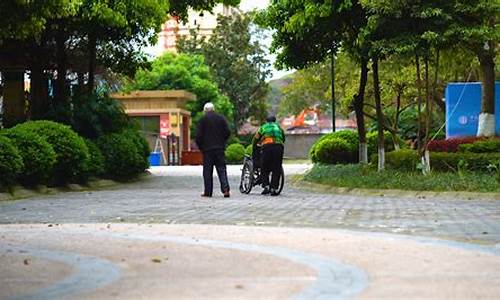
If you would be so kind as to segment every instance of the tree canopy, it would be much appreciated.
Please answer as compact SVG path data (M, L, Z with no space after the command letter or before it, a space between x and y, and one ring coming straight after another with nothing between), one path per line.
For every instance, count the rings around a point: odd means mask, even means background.
M216 111L222 114L228 119L232 120L233 106L227 97L219 92L218 87L211 74L209 68L205 63L203 56L199 55L177 54L167 53L153 61L150 69L141 69L137 71L134 81L127 86L126 90L161 90L182 89L194 93L197 97L196 101L188 102L188 110L191 111L194 123L202 116L204 103L211 102L214 104Z
M178 48L180 52L193 53L199 53L203 55L222 93L228 96L234 107L233 121L237 129L250 117L259 121L264 120L267 112L266 99L269 87L265 80L270 76L270 65L262 44L253 38L261 34L260 29L253 26L253 14L238 14L228 17L218 16L218 24L208 41L197 39L195 31L190 38L181 41Z

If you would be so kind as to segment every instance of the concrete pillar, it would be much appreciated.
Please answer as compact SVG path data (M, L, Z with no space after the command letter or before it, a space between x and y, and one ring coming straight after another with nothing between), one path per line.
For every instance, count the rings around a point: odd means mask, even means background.
M2 70L2 77L4 81L3 102L3 126L8 128L25 121L24 76L24 70L18 69Z

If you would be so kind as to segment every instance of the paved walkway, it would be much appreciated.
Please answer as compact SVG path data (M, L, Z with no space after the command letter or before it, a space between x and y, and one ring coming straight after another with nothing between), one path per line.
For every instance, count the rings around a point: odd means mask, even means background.
M230 166L229 171L233 192L231 199L224 199L220 193L211 199L201 198L200 167L158 168L148 180L101 191L68 193L0 203L0 260L0 299L111 299L287 299L414 298L463 299L500 297L500 201L483 200L337 195L307 192L287 186L280 197L261 196L258 188L250 195L242 195L237 191L239 166ZM290 175L303 172L308 166L288 165L285 172Z
M500 243L500 201L473 199L449 199L429 198L356 196L313 193L286 186L281 197L266 197L260 195L260 188L256 187L249 196L238 193L239 166L231 166L229 170L232 193L231 199L224 199L220 193L214 192L215 197L208 199L199 197L202 191L201 169L197 167L161 168L152 171L156 175L145 181L96 192L75 192L5 203L0 203L0 223L70 223L74 222L95 223L121 222L132 223L153 223L251 225L335 228L394 233L444 238L453 240L491 244ZM286 174L302 173L308 166L296 165L287 165Z

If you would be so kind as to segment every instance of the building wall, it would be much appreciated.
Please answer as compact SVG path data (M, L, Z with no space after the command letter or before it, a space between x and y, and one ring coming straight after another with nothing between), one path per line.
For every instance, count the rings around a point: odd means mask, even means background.
M156 53L161 54L167 51L174 52L176 51L176 44L178 36L190 36L190 29L196 29L199 27L198 35L209 38L217 25L217 16L220 15L229 16L238 13L237 9L233 7L230 7L220 4L214 8L212 13L206 12L202 12L202 13L191 10L188 13L188 20L184 23L176 18L172 17L162 26L162 30L159 34L158 39L158 43L156 46Z
M308 158L309 151L311 147L323 134L291 134L286 136L286 140L284 153L284 157L289 158Z

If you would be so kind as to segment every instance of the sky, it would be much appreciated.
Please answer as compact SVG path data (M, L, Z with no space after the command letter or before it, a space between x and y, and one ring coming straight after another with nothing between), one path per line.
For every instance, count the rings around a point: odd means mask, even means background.
M255 9L264 9L268 6L269 2L269 0L241 0L240 5L239 7L244 11L249 11ZM272 72L271 79L277 79L282 77L285 75L292 73L293 71L294 70L290 71L276 70L273 65L272 68ZM272 39L271 38L271 33L269 33L267 38L261 41L267 46L268 47L269 47ZM275 56L270 54L268 58L273 63L275 59Z
M240 4L240 8L245 11L251 10L254 9L262 9L266 8L269 2L269 0L241 0Z

